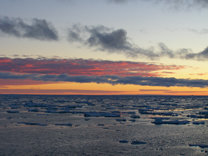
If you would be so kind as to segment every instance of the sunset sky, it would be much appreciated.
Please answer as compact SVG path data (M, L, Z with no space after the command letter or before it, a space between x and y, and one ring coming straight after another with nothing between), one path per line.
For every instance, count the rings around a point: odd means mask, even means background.
M154 95L208 95L208 19L208 0L43 0L0 0L0 94L55 94L120 95L124 94L137 95L149 94Z

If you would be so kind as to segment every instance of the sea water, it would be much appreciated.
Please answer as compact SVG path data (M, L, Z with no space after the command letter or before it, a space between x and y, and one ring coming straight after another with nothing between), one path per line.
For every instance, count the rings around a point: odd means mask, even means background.
M73 96L37 95L0 95L0 155L94 155L145 155L208 155L208 97L202 96L132 96L128 95L124 96Z

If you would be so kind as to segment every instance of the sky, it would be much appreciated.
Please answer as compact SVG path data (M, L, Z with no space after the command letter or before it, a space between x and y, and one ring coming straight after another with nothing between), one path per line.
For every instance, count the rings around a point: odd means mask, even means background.
M208 24L207 20L208 14L208 0L98 0L0 0L0 94L52 94L95 95L208 95Z

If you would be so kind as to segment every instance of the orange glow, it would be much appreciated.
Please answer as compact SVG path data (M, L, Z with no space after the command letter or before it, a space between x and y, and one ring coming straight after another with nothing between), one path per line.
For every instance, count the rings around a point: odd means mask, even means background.
M114 85L108 84L86 83L74 83L68 82L44 83L34 84L33 80L30 84L25 85L21 84L17 85L5 85L0 88L0 94L42 94L73 95L126 95L208 95L208 90L207 88L203 88L181 87L159 87L132 85Z

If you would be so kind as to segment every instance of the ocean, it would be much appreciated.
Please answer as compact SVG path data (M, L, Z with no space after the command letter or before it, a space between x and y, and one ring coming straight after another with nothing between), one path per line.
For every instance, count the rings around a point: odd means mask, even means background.
M146 156L189 155L208 155L208 97L204 96L132 96L128 95L118 96L108 96L48 95L0 95L0 156L9 155L28 155L68 155L72 156L87 155L110 155L114 156L125 155Z

